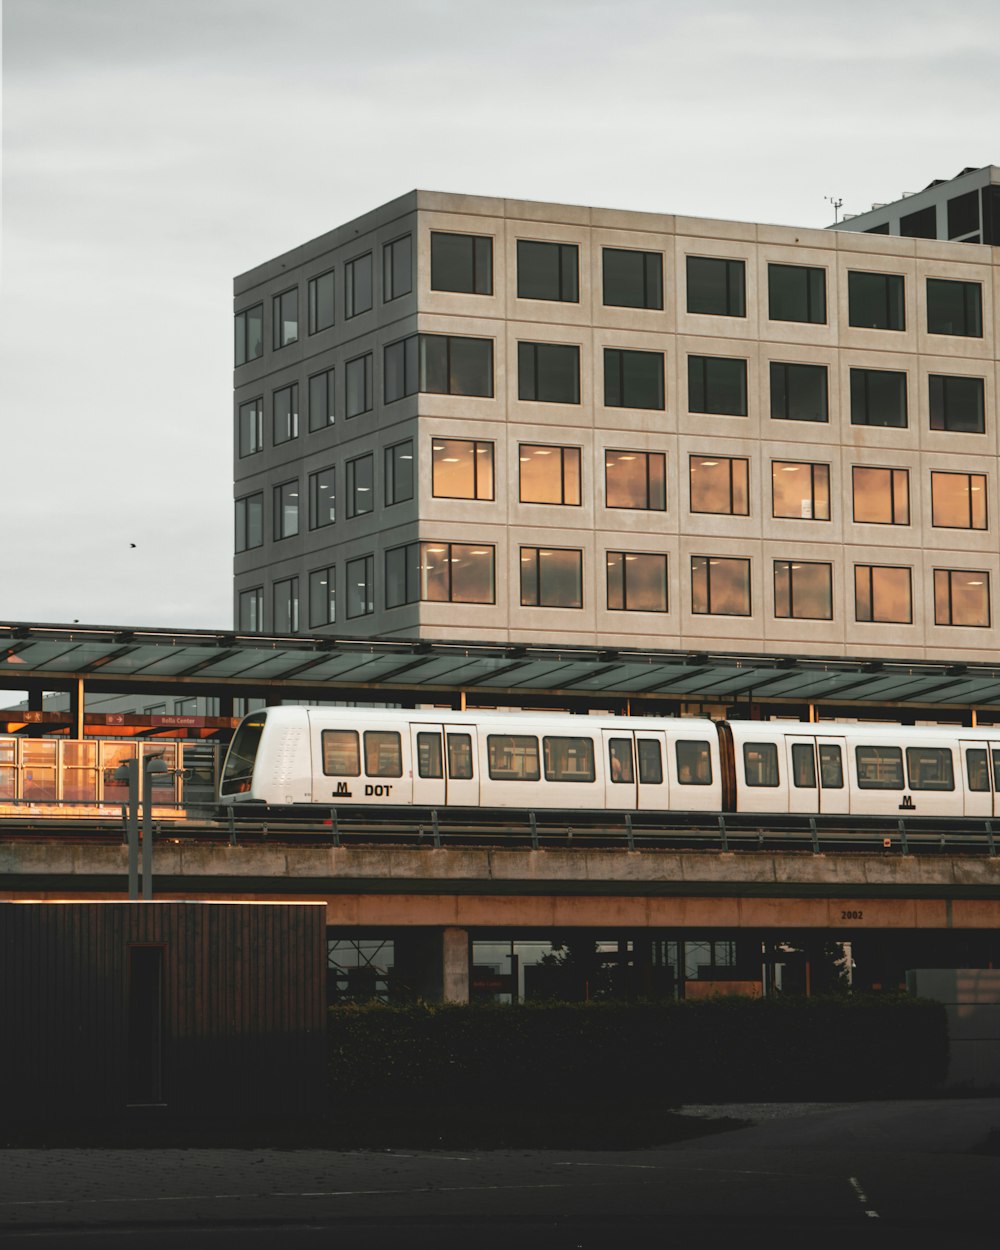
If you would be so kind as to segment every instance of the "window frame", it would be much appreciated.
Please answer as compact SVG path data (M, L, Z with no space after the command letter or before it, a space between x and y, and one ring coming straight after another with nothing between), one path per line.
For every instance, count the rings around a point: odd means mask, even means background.
M516 238L516 298L526 300L580 304L580 244L558 240L541 240ZM556 288L560 292L556 295L525 294L522 288L522 272L532 268L530 261L526 263L524 249L556 249L557 255L556 267L557 271ZM572 255L572 265L566 263Z
M742 618L749 618L753 616L752 577L752 561L748 557L692 555L690 559L691 585L691 615L732 616ZM736 612L721 612L714 609L712 604L711 567L722 562L729 564L742 564L746 570L746 611ZM695 604L695 592L696 564L704 561L705 577L705 608L698 608Z
M931 527L985 532L989 527L987 485L988 475L984 473L967 472L948 470L930 470ZM945 478L966 478L965 494L968 516L968 524L950 524L937 518L939 506L935 493L936 480ZM982 491L982 524L975 524L973 493L978 489ZM973 483L977 479L980 484L977 488ZM945 507L942 501L940 508Z
M276 351L299 341L298 285L288 288L272 296L272 350ZM285 337L285 301L292 296L295 329L290 337Z
M608 448L604 448L605 473L605 507L609 509L637 511L667 511L666 466L666 453L657 451ZM612 493L609 472L609 457L615 455L620 458L626 455L645 460L645 503L609 503ZM660 461L659 478L659 492L662 499L662 504L652 502L654 474L650 470L654 459Z
M518 402L547 403L554 403L578 406L581 402L581 353L579 344L519 340L517 344L518 352ZM573 353L575 361L575 375L573 392L574 398L539 398L539 380L545 370L540 367L540 358L544 358L546 354L562 353L569 352ZM530 365L525 368L525 360L530 354ZM525 394L529 388L534 394Z
M287 577L274 580L272 584L272 620L273 632L277 634L285 633L290 634L295 634L299 632L300 624L300 612L299 579L297 575L291 575ZM279 613L278 608L279 594L283 596L287 593L289 626L287 630L279 628ZM280 588L289 587L287 592Z
M336 323L335 315L336 295L335 269L331 268L308 279L307 290L307 313L308 337L333 327ZM320 324L320 289L319 284L326 279L330 279L330 319Z
M826 522L832 521L831 464L826 462L771 460L772 502L772 518ZM810 499L810 515L778 513L775 493L776 471L792 468L809 468ZM817 470L825 471L826 479L826 515L817 515L816 500L816 488Z
M383 282L382 303L388 303L413 292L413 239L412 232L407 232L383 244L382 251L382 270ZM398 272L403 266L397 262L395 251L404 242L407 246L405 269L406 288L398 287L395 280Z
M825 364L801 361L780 361L770 360L769 368L770 419L815 424L829 424L829 367ZM811 374L822 374L823 383L821 413L819 417L808 415L797 415L792 412L793 401L791 381L794 375L792 371L800 374L807 371ZM780 385L776 385L776 379L779 375L781 379ZM778 403L783 396L783 404ZM784 411L778 411L780 406Z
M346 601L345 606L347 619L359 619L364 616L374 614L375 608L374 561L373 553L359 556L346 561L345 574ZM351 570L359 565L363 565L363 582L356 585L364 585L364 605L361 612L351 611L351 597L350 593L351 579L358 575Z
M694 515L751 516L750 503L750 457L698 455L689 452L689 469L688 473L689 489L689 511ZM729 489L730 507L728 511L711 510L695 507L692 470L695 460L705 462L714 460L720 464L724 461L729 465ZM734 506L735 497L734 484L734 470L733 466L738 463L745 466L746 480L746 509L738 512Z
M992 611L990 570L935 568L933 569L932 590L934 601L934 625L948 628L981 628L988 629L992 627ZM981 578L984 589L985 622L960 621L955 619L955 601L953 577L957 575L973 574ZM939 612L940 601L939 594L940 578L946 579L946 598L947 608L946 619L941 619Z
M272 446L279 446L297 439L299 435L299 405L298 380L276 388L272 392ZM279 397L288 394L288 407L287 412L282 414L286 431L279 439L278 434L278 409Z
M520 607L554 608L565 610L582 610L584 605L583 550L576 548L545 546L519 546L519 561ZM569 552L576 556L578 603L559 603L547 601L543 594L543 553L558 552ZM536 592L534 601L525 598L524 566L526 553L533 553L534 573Z
M833 565L829 562L817 560L795 559L773 559L774 619L787 620L807 620L830 621L834 619L833 602ZM826 570L828 599L828 608L827 613L820 615L795 611L795 570L804 566L814 569L819 568ZM787 574L788 585L787 592L788 612L779 612L778 607L779 596L778 583L779 577L782 573Z
M243 633L264 633L263 626L264 604L264 586L257 586L240 591L237 598L237 631ZM244 601L253 597L254 610L249 613L244 613ZM247 615L256 618L256 623L243 624Z
M348 520L367 515L375 511L375 484L374 451L366 451L345 461L345 515ZM357 479L358 465L367 460L370 466L370 487L359 487ZM360 510L357 505L358 496L363 493L370 494L370 508Z
M899 526L909 526L911 522L909 479L909 469L905 468L873 465L852 465L852 519L855 524L869 524ZM880 472L889 474L889 497L892 519L888 521L859 520L857 505L858 496L857 481L858 473ZM905 482L906 498L906 520L896 520L896 474L900 474Z
M855 621L859 623L913 625L913 571L911 566L891 565L878 565L866 563L855 563L854 568L855 596ZM884 570L905 571L907 576L909 611L905 619L876 615L875 573ZM867 570L868 596L871 613L868 617L860 615L860 605L858 595L858 579L863 570Z
M685 279L686 311L689 315L720 316L739 318L746 318L746 259L736 257L716 257L697 254L688 254L685 258ZM701 307L692 307L692 267L706 262L725 266L724 288L725 292L725 309ZM734 284L733 278L738 271L740 281Z
M518 442L518 503L523 504L557 507L582 507L583 485L582 447L575 445L524 443ZM561 500L542 500L525 498L523 478L523 451L528 450L545 450L559 453L560 474L559 475ZM567 453L575 454L578 496L575 500L567 500Z
M928 378L928 393L929 429L934 431L963 434L981 435L986 433L986 380L984 375L960 374L939 374L929 373ZM973 429L959 427L949 421L949 408L958 402L953 398L949 405L948 395L949 389L957 390L956 384L974 383L978 383L977 393L978 427ZM951 422L955 420L954 409L951 414Z
M332 564L324 568L309 570L308 575L308 620L310 629L323 628L336 623L336 565ZM326 586L326 591L322 596L327 610L321 614L324 619L314 614L314 604L319 596L313 592L317 585ZM315 582L321 575L326 577L326 581L321 583Z
M272 492L272 519L273 541L277 542L298 536L301 530L301 516L299 482L298 477L274 484ZM286 522L288 511L285 492L291 487L296 488L294 508L294 528L288 528Z
M688 412L724 416L747 417L749 412L748 359L744 357L709 356L698 353L689 353L687 359L688 387ZM710 385L710 366L714 363L741 365L740 396L739 410L731 410L724 408L721 404L713 403L712 398L719 386L718 381ZM695 371L699 361L701 365L700 376L695 385ZM699 390L701 406L697 406Z
M624 307L658 311L662 311L664 306L663 293L663 253L641 249L602 247L602 302L605 307ZM609 301L607 297L608 275L608 254L618 255L637 256L642 258L642 302L625 302ZM655 281L651 281L651 271L656 273Z
M411 501L415 498L416 466L415 440L411 437L385 447L383 454L383 499L385 508L404 502ZM401 453L405 448L409 448L410 473L409 494L398 494L397 487L399 472L396 464L396 460L407 459Z
M327 527L336 523L336 464L331 464L308 474L308 527L310 532ZM320 497L320 478L329 473L332 486L327 502L332 506L327 510L333 514L326 520L321 520L323 501Z
M907 370L876 369L850 366L849 373L850 424L861 427L895 429L909 429L909 378ZM870 395L871 375L885 375L902 379L901 398L901 421L871 421L872 400ZM859 394L863 394L864 413L860 412Z
M257 549L264 545L263 530L263 491L256 491L235 499L235 554ZM251 501L257 501L257 527L259 538L255 543L249 541L251 532L250 525ZM241 520L242 512L242 530L244 538L244 544L240 546Z
M373 253L370 249L361 253L344 263L344 280L345 320L349 320L374 309L374 262ZM358 303L358 273L364 273L356 268L364 261L368 262L369 303L361 307Z
M927 277L925 290L926 302L927 334L980 339L984 337L983 316L983 284L977 281ZM940 328L941 321L932 326L932 291L943 287L963 287L962 309L963 313L963 328L957 330ZM974 310L968 297L973 292L975 293ZM941 317L940 310L935 310L936 316ZM973 329L969 328L971 322Z
M431 462L432 498L469 500L479 502L495 500L496 479L495 474L495 443L490 440L468 439L431 435L432 455ZM441 493L438 489L436 469L438 464L437 455L438 449L433 445L438 441L445 443L463 443L473 448L472 459L473 494L458 495ZM490 491L488 495L479 493L480 463L480 447L489 449L490 469ZM450 450L442 446L441 451Z
M262 301L234 313L234 355L235 367L240 367L264 356L264 305ZM253 313L258 313L260 332L258 343L258 350L252 354L248 350L250 346L249 327Z
M330 427L336 423L336 391L335 366L307 376L308 415L308 429L311 434ZM315 421L314 407L320 407L314 403L314 384L322 378L325 401L321 406L323 411L323 422Z
M665 411L665 353L656 351L629 349L617 347L605 347L603 352L604 372L604 406L608 407L657 411ZM657 360L658 369L656 402L649 404L633 402L633 393L638 384L633 378L630 382L628 375L629 357L633 360L640 357L648 357Z
M667 554L659 552L631 552L608 550L605 553L606 579L606 603L608 611L641 612L663 614L669 614L669 571ZM654 608L646 607L634 607L629 604L627 565L629 559L657 560L662 562L662 578L663 606ZM612 603L612 557L619 557L621 565L621 605Z
M828 323L827 272L825 268L820 266L802 265L783 262L768 262L768 320L786 323L824 325ZM774 281L777 271L784 271L790 274L802 274L805 282L804 297L805 316L776 315L775 310L776 295ZM814 298L821 303L821 315L812 315ZM813 289L814 275L818 275L820 288L818 295ZM802 293L796 292L796 298L800 298Z
M848 270L848 323L850 327L862 329L904 333L906 329L906 291L905 274L864 269L866 270ZM855 320L855 299L859 302L868 296L862 296L860 289L862 282L869 283L874 279L882 279L884 284L884 324L872 324ZM893 306L895 301L893 290L898 283L898 305L894 310ZM899 324L892 324L898 311Z
M261 395L237 405L237 444L238 458L242 459L263 452L263 396ZM251 436L248 440L244 441L244 414L246 409L255 409L251 415Z
M430 287L432 291L492 296L494 285L494 238L490 235L477 235L454 231L442 231L430 230ZM434 262L435 248L435 239L442 236L468 240L472 244L470 257L472 286L468 287L446 287L435 285L435 266ZM488 282L485 289L478 289L481 273L479 265L480 259L477 254L479 242L488 246Z
M373 391L373 351L367 351L353 357L345 362L345 415L347 420L351 420L372 411L374 406ZM352 371L352 367L360 364L362 371L362 401L366 406L355 411L351 411L350 402Z

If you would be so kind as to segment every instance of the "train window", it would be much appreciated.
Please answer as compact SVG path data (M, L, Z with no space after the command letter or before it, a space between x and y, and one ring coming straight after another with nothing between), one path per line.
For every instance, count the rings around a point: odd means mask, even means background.
M663 772L660 742L649 739L639 739L637 742L638 768L640 784L658 785L663 783Z
M903 777L902 754L901 749L896 747L858 746L856 750L856 760L859 789L879 789L900 790L904 789Z
M635 777L633 762L632 741L628 738L611 738L608 744L610 772L610 778L613 783L630 784L634 783Z
M418 732L417 740L418 776L422 778L443 778L443 763L441 737L440 732Z
M994 791L1000 792L1000 750L992 749L992 755L993 777Z
M545 760L545 775L547 781L564 782L594 782L595 776L594 745L592 739L579 737L545 737L543 741Z
M819 745L820 776L821 786L825 789L839 789L844 787L843 763L841 748L836 745Z
M953 760L951 750L947 748L919 747L908 747L907 752L907 767L910 789L917 790L950 791L954 790Z
M538 738L533 736L517 735L489 735L487 741L490 778L497 780L536 781L540 780Z
M369 777L402 777L401 739L399 733L394 731L366 731L364 735L365 747L365 771Z
M773 743L745 743L743 747L744 766L746 785L753 787L776 787L780 784L779 775L777 745Z
M450 779L457 780L473 779L473 769L471 735L463 733L448 733L447 738L448 764L448 775Z
M710 748L708 741L680 740L675 743L677 779L680 784L693 785L708 785L712 783L712 766Z
M361 775L359 733L353 730L323 730L322 738L323 771L325 775L342 776L356 776Z
M792 745L792 772L794 785L798 788L815 788L817 783L815 761L815 752L812 744L799 743Z
M990 792L990 787L988 768L987 753L986 748L967 749L966 758L968 789L973 792Z

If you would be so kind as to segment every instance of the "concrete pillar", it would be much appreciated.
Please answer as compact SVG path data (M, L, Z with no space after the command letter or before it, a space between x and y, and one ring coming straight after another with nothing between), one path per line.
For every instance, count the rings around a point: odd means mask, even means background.
M457 927L446 927L442 933L442 998L444 1002L465 1003L469 1002L470 990L469 965L470 959L468 931Z

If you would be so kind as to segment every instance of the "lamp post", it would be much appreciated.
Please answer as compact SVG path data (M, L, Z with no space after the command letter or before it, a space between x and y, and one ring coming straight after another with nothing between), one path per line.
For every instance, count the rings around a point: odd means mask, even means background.
M128 786L127 819L128 865L128 896L130 901L139 899L139 857L138 853L139 799L139 775L137 759L129 759L119 765L114 774L115 779L126 782ZM170 772L161 756L145 756L142 763L142 899L149 902L152 898L152 775Z

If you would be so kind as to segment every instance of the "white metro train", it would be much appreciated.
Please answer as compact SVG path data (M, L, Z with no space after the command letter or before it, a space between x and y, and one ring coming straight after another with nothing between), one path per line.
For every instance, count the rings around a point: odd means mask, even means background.
M221 804L269 807L384 807L741 812L992 817L1000 814L1000 729L706 720L533 713L459 713L274 706L248 715L240 723L227 754L220 786Z

